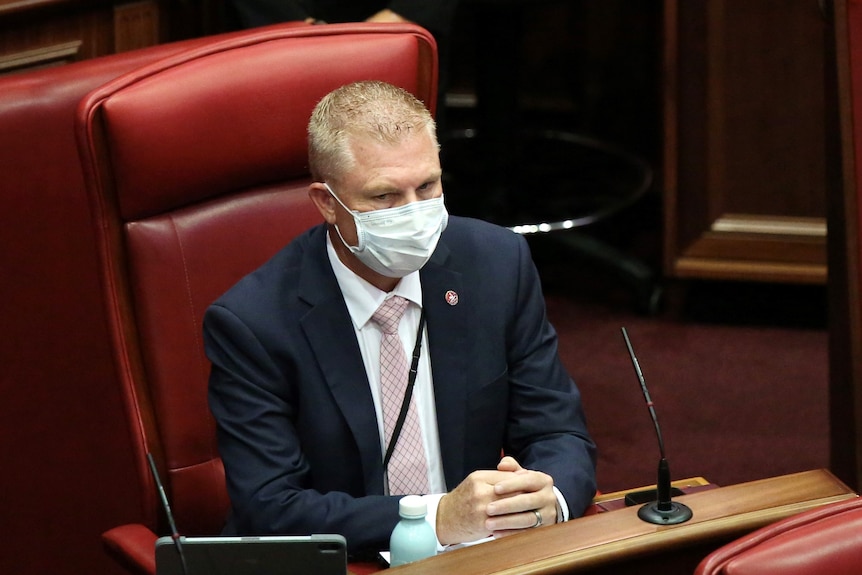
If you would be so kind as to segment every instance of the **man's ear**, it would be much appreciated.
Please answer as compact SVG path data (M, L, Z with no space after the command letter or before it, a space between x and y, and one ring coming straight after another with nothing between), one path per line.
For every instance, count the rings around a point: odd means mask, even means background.
M335 224L336 220L335 212L336 208L336 202L326 187L322 182L314 182L309 185L308 193L309 197L318 209L326 222L329 224Z

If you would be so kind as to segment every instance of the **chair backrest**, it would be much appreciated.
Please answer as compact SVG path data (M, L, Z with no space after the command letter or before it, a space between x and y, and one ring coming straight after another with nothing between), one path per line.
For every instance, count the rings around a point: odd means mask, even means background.
M855 575L862 572L862 498L854 498L807 511L765 527L726 545L711 553L698 565L695 575Z
M307 197L306 125L314 104L329 91L352 81L374 79L390 82L415 94L434 111L437 86L437 52L432 36L415 25L360 24L319 26L272 26L221 39L133 72L91 93L79 106L76 129L96 231L105 303L110 323L116 368L122 389L143 491L142 522L158 531L159 505L145 456L152 451L164 476L179 530L187 534L215 533L222 527L229 505L213 422L207 406L208 364L201 341L201 322L206 307L235 282L269 258L293 237L322 219Z

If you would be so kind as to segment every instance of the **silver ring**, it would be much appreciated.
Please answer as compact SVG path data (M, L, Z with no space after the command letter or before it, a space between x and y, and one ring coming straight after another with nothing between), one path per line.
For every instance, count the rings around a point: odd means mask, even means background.
M536 523L531 527L533 528L541 526L543 523L543 519L541 514L539 510L533 510L534 515L535 513L536 519Z

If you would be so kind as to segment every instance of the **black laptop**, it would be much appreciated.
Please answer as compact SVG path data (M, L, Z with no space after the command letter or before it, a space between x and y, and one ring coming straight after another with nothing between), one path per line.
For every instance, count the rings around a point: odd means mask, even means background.
M156 575L347 575L347 564L346 541L342 535L321 534L306 536L277 536L243 537L220 536L208 537L180 537L181 555L175 540L168 536L159 538L156 543Z

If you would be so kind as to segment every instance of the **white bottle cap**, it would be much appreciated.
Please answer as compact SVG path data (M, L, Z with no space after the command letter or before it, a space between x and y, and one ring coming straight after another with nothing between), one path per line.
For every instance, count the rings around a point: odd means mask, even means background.
M399 504L399 514L404 517L413 518L424 517L427 513L427 505L425 501L421 496L415 495L408 495L401 498Z

